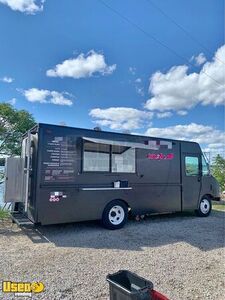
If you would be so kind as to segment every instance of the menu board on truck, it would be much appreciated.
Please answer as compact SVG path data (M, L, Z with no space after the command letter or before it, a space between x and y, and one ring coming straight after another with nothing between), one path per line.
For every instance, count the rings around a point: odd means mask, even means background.
M75 137L71 136L55 136L49 135L51 136L47 136L45 147L43 152L42 165L42 172L43 178L42 176L44 182L73 182L75 179L75 163L77 158L76 145L76 141Z

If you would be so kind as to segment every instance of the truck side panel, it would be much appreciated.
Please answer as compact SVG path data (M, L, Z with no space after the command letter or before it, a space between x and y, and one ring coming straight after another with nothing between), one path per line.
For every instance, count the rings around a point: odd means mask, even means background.
M82 137L87 137L116 140L124 140L125 136L110 133L54 126L42 125L40 129L38 159L37 186L36 195L38 222L45 224L49 224L99 219L101 218L103 210L107 203L114 199L122 199L132 208L133 213L153 213L181 211L181 193L180 154L178 141L170 142L162 141L162 145L160 145L160 140L152 137L152 142L160 146L156 149L136 149L136 173L82 172L82 164L83 150ZM113 187L113 182L119 180L127 180L129 183L130 190L103 190L91 191L83 190L83 188L94 187ZM144 143L151 138L131 135L126 135L126 141ZM58 166L58 159L59 155L63 161L62 166Z

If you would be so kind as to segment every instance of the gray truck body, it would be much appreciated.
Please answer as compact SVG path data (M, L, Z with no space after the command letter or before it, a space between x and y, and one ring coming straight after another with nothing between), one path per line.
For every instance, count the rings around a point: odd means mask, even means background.
M101 219L105 207L112 200L119 199L125 202L133 215L173 212L179 212L197 209L199 202L204 195L208 195L213 199L219 199L219 190L218 183L208 171L201 149L198 143L152 137L108 132L44 124L38 124L24 136L21 163L16 162L16 169L13 176L9 162L6 186L5 201L14 203L14 209L24 210L31 222L44 224L42 225ZM20 187L13 188L16 178L20 178ZM120 181L119 186L114 183Z

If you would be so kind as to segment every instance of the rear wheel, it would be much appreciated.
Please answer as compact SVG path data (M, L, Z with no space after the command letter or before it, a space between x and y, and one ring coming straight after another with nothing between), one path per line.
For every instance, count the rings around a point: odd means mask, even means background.
M196 212L198 216L202 217L206 217L210 214L212 207L212 205L211 200L209 196L205 195L206 196L203 196L199 204L198 210Z
M125 224L127 220L128 214L128 208L126 204L123 201L119 200L113 200L106 206L103 212L102 219L102 223L105 228L111 229L113 230L122 228Z

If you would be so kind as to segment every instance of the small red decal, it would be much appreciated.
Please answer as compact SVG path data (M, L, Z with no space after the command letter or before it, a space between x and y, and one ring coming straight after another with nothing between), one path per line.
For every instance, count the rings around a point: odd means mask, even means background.
M147 157L148 159L155 160L172 160L174 158L174 154L173 153L165 154L159 153L161 154L148 154Z

